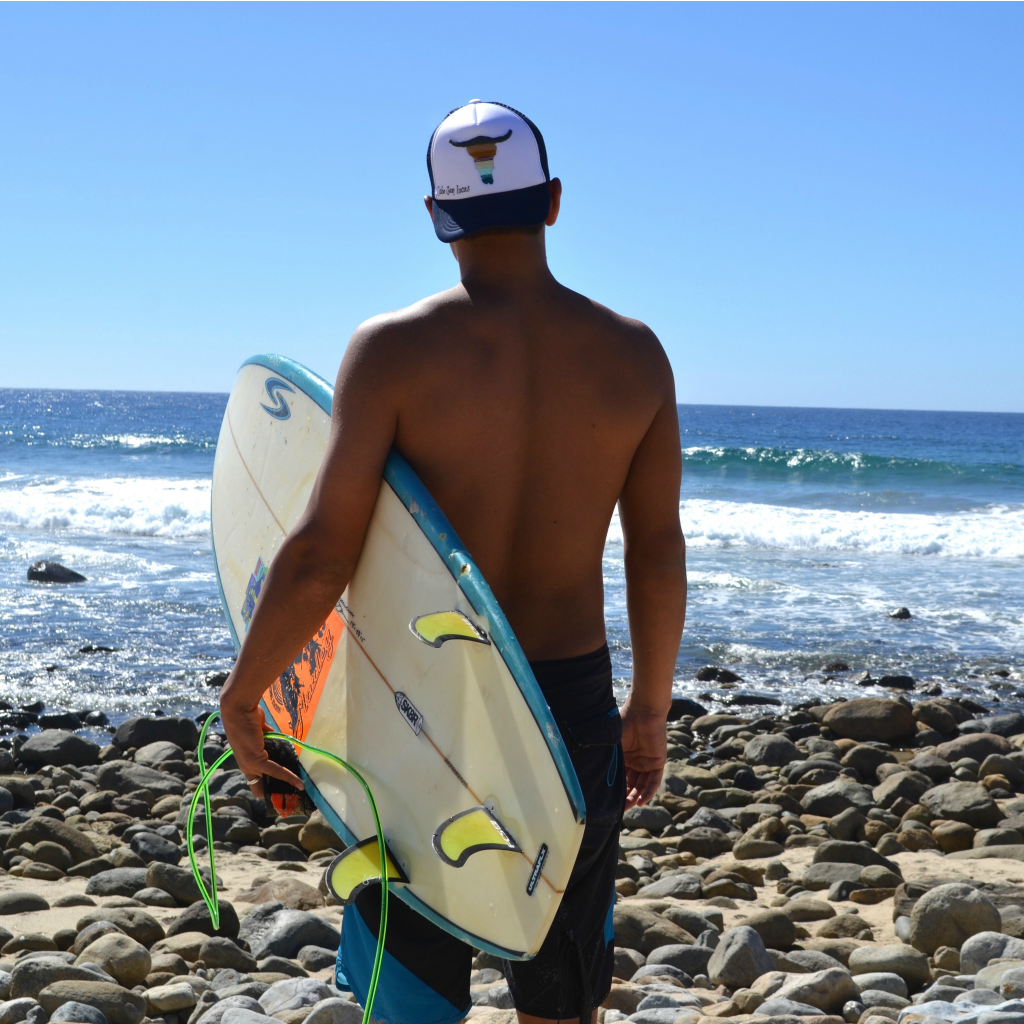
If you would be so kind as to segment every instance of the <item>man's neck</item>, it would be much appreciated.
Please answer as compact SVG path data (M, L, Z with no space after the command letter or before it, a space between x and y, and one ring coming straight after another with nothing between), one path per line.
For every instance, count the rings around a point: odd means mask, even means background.
M543 231L536 235L522 234L486 234L461 240L451 245L459 264L461 281L469 294L496 297L506 295L510 297L549 288L556 283L547 265L544 235Z

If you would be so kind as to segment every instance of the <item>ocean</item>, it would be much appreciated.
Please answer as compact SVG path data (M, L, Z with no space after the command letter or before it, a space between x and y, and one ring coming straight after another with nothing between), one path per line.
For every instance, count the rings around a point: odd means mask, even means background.
M992 708L1024 705L1024 415L681 405L679 409L684 468L679 510L688 548L689 607L674 689L711 709L786 706L808 699L894 692L854 681L854 673L912 676L919 691L967 696ZM215 707L218 691L207 680L230 667L234 652L220 607L210 548L210 475L226 394L0 389L0 698L16 708L42 700L52 710L103 710L112 723L152 710L193 715ZM619 696L625 695L630 669L621 532L616 518L610 526L604 561L608 634ZM39 558L59 561L88 577L85 584L58 586L28 582L26 568ZM727 668L738 680L699 681L694 674L708 664ZM888 613L903 605L912 618L895 620ZM822 670L834 661L849 664L849 671Z

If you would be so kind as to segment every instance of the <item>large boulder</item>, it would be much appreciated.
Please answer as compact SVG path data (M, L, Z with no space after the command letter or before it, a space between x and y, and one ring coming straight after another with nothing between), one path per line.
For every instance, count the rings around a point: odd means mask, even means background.
M851 700L829 706L821 718L823 724L839 736L860 741L875 741L890 742L912 737L915 732L915 724L910 706L901 702L872 697L864 697Z
M958 781L936 786L922 795L920 801L933 817L960 821L979 829L996 827L1004 815L983 785L976 783Z
M21 746L18 755L23 762L34 768L70 765L81 767L98 764L99 747L95 742L62 729L45 729L31 737Z
M962 758L969 757L981 762L990 754L1010 754L1014 748L1005 737L990 733L968 733L938 745L935 750L936 755L952 763Z
M120 794L129 794L141 789L146 789L155 794L181 796L184 792L184 782L175 776L161 772L149 767L122 760L112 760L102 765L97 774L97 785L100 790L112 790Z
M174 716L161 716L157 717L134 717L127 720L118 728L112 739L113 744L120 749L141 748L159 741L167 741L176 744L184 750L194 750L198 744L199 731L196 724L191 718Z
M87 577L57 562L48 560L41 560L31 564L27 571L27 580L35 582L66 584L85 582Z
M968 938L961 947L961 972L965 974L975 974L986 966L993 959L1024 959L1024 940L992 930L977 933Z
M788 737L780 734L762 734L756 736L748 742L744 749L743 758L748 764L772 767L781 767L795 760L802 760L805 756Z
M747 926L740 926L728 930L723 934L708 963L708 975L713 982L733 989L750 986L759 976L774 970L774 965L760 936L755 929Z
M78 864L98 857L101 853L90 838L72 826L47 816L37 816L16 827L8 837L6 845L8 849L16 849L25 843L34 844L44 841L56 843L68 850L74 863Z
M917 949L931 956L940 946L952 946L959 949L968 938L980 932L1001 930L1001 921L999 910L985 895L971 885L960 883L938 885L924 894L916 903L911 914L910 943Z
M850 807L865 812L873 807L874 803L871 790L847 777L842 776L832 781L816 787L808 792L800 801L802 809L808 813L828 817L833 817Z

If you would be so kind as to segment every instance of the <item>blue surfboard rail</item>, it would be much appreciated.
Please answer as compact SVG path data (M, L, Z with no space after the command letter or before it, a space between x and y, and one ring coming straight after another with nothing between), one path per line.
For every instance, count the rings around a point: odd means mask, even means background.
M392 448L385 463L384 479L403 503L446 566L474 611L488 621L490 638L508 668L545 739L577 821L585 822L585 800L567 749L549 707L525 655L492 591L443 512L403 456ZM261 354L247 359L241 366L256 365L270 370L302 391L330 416L333 403L333 388L326 380L294 360L275 354ZM460 928L425 904L403 886L392 886L392 891L405 902L447 931L480 948L504 958L525 959L523 953L496 946ZM299 766L310 797L340 837L350 844L358 840ZM237 650L242 646L233 625L221 582L214 550L215 570L224 612ZM276 727L268 708L263 705L268 720Z

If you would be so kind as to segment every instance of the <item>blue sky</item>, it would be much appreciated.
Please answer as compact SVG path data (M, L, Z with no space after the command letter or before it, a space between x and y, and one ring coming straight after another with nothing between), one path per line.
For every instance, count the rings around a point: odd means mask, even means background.
M332 378L348 337L359 321L455 283L456 263L434 236L420 200L427 188L424 154L430 132L449 109L476 96L512 103L539 123L565 190L562 217L548 237L552 267L562 282L653 326L671 356L681 402L1024 411L1024 60L1024 7L1017 4L242 4L4 4L0 10L0 386L228 390L238 363L257 351L281 351Z

